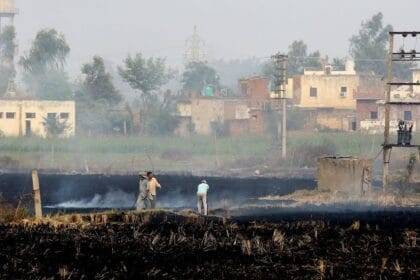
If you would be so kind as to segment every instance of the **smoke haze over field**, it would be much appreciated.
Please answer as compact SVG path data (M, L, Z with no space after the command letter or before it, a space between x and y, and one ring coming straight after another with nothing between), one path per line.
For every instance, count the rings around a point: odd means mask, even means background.
M27 50L37 31L43 28L54 28L64 33L72 49L68 64L70 73L74 75L79 72L81 63L87 62L95 54L102 55L113 63L120 64L122 59L129 53L141 51L148 55L167 57L169 63L173 65L181 65L183 56L185 39L192 33L193 26L197 25L200 33L206 41L211 58L244 58L253 56L264 57L279 49L284 51L293 40L302 39L309 45L310 49L317 49L331 57L347 55L349 38L359 30L361 21L369 18L377 12L383 12L386 23L392 24L396 29L415 29L420 26L420 18L416 15L420 7L420 0L404 0L397 3L383 0L363 0L343 1L320 0L316 1L270 0L259 1L245 0L204 1L200 0L157 0L151 1L139 0L16 0L20 13L16 20L20 54Z

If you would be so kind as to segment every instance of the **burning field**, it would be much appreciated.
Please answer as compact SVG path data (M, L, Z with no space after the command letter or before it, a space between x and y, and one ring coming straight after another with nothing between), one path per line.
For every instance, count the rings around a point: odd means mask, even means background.
M29 222L0 225L0 279L7 279L177 279L392 279L420 279L420 248L418 243L420 234L420 212L398 212L360 213L352 215L324 214L282 214L271 220L258 218L234 218L204 217L188 212L175 213L159 211L147 212L136 213L117 213L61 216L45 220L41 223Z

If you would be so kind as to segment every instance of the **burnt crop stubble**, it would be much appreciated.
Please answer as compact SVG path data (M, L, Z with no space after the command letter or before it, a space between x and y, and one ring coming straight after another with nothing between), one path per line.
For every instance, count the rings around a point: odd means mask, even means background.
M88 223L8 224L0 225L0 279L142 279L349 279L420 279L419 265L420 255L419 239L420 214L410 214L409 218L403 215L384 214L367 220L316 218L296 218L273 222L265 221L237 221L218 218L204 218L192 214L180 215L169 213L149 214L122 214L120 221L102 217L102 222L95 219Z

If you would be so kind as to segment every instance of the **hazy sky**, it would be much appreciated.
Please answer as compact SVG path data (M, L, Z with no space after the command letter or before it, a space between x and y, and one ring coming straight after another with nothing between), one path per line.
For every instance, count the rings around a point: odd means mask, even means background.
M303 39L309 46L311 50L319 49L322 53L332 56L346 56L348 49L348 38L359 30L361 21L380 11L384 13L386 23L390 23L397 29L420 29L420 0L402 0L398 1L382 0L253 0L73 0L16 0L20 13L16 19L20 53L25 52L36 33L41 28L52 27L64 33L72 49L69 65L69 69L73 74L80 68L80 64L96 54L102 55L108 60L118 63L129 53L141 51L147 55L164 56L173 65L182 63L185 40L192 32L194 24L198 26L201 36L205 39L212 58L244 58L252 56L262 57L267 56L278 50L285 50L294 39Z

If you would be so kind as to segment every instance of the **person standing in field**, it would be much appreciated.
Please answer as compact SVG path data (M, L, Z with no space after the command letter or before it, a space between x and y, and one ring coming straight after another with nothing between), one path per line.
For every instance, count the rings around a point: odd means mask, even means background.
M161 188L161 186L158 181L155 177L153 173L154 172L147 172L147 197L146 199L148 203L148 207L152 208L150 209L155 209L156 207L156 197L157 193L156 190L157 188Z
M208 215L207 195L209 189L209 185L207 184L206 180L202 180L197 189L197 197L198 201L197 204L199 214Z
M148 207L149 201L147 198L148 198L147 183L147 179L144 173L139 175L139 192L136 204L136 210L139 211L142 209L149 208L151 207L149 205Z

